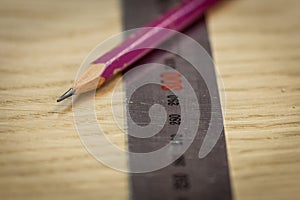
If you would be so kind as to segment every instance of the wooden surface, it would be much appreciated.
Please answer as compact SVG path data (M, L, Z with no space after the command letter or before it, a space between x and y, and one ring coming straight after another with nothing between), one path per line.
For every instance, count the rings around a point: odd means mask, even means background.
M0 0L0 96L1 100L0 109L0 199L126 199L128 195L127 174L113 170L96 161L86 150L81 143L74 125L70 101L62 104L56 104L55 99L69 87L73 81L80 64L88 53L100 42L121 30L119 1L85 1L75 0L71 1L33 0L24 1ZM299 0L274 0L270 1L252 0L226 1L215 8L208 14L208 22L215 60L223 79L226 92L226 133L233 189L235 199L300 199L300 193L300 68L300 23ZM117 80L105 87L96 97L98 103L96 108L99 121L103 123L111 141L124 148L124 134L113 124L109 106L111 94Z

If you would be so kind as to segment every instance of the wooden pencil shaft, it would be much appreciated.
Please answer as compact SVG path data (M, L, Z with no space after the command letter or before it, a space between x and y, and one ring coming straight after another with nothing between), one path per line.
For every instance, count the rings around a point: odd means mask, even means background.
M138 31L116 47L93 62L93 64L101 63L105 63L106 67L103 72L101 76L108 79L115 74L115 71L121 71L128 67L142 57L154 49L160 44L165 41L169 38L177 31L181 31L192 23L201 16L202 16L207 9L219 0L187 0L168 11L160 17L154 20ZM162 29L152 29L148 27L157 27ZM171 29L175 31L165 31L164 29Z
M201 16L203 15L206 10L220 0L187 0L168 11L160 17L154 20L128 38L119 45L97 59L91 64L90 69L89 67L74 84L72 88L74 89L73 94L79 94L98 88L108 79L109 79L117 73L125 69L154 49L163 42L165 41L178 31L181 31L192 23ZM57 100L60 101L65 99L67 95L63 95ZM166 31L166 29L171 29L176 31ZM150 28L152 27L158 27L156 28Z

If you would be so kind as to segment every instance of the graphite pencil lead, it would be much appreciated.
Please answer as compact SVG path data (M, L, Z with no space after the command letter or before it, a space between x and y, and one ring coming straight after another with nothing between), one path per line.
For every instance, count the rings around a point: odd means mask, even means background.
M57 99L57 102L59 102L75 94L76 90L72 88L69 89L69 90Z

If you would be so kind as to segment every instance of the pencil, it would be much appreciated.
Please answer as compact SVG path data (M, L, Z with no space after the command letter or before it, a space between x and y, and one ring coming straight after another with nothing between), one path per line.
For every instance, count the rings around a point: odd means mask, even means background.
M90 64L87 70L78 78L70 89L57 99L57 103L73 95L87 92L96 89L100 87L117 73L127 68L154 49L148 48L141 48L148 44L151 46L157 46L172 36L169 32L156 30L146 27L156 27L175 30L176 31L181 31L187 27L204 14L205 11L219 0L186 0L167 11L163 15L146 25L145 28L138 31L107 53L101 56Z

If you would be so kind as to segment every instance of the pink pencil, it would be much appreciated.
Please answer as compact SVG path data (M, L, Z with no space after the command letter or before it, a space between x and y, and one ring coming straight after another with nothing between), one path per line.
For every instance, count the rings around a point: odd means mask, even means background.
M186 0L177 6L169 10L160 17L145 26L145 28L140 30L107 53L96 59L67 92L57 99L57 103L75 94L78 94L90 91L101 87L103 84L117 73L127 68L132 64L153 50L153 48L143 48L146 47L155 47L159 45L163 42L173 36L169 31L165 31L162 29L152 29L147 27L157 27L167 29L171 29L177 31L181 31L192 23L201 16L202 16L207 9L220 0Z

